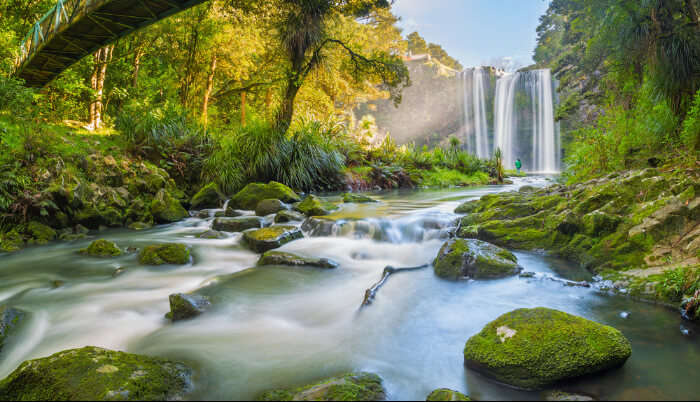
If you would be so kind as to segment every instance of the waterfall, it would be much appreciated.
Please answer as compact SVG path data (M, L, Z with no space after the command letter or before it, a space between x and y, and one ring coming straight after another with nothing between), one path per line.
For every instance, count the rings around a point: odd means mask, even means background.
M495 147L502 151L502 158L503 166L507 169L512 169L517 156L515 156L517 145L517 128L518 128L515 110L515 99L516 85L519 83L520 73L508 74L499 79L496 84L495 107Z
M490 157L491 151L488 135L488 123L486 115L486 80L489 78L482 68L479 67L468 70L464 70L461 75L462 77L462 91L464 125L463 125L465 141L468 151L480 157L485 159Z
M537 70L530 73L535 76L529 82L532 101L532 119L533 129L532 160L534 170L538 172L555 172L559 171L559 166L557 145L559 141L558 134L558 130L555 130L554 115L552 83L551 74L550 70Z

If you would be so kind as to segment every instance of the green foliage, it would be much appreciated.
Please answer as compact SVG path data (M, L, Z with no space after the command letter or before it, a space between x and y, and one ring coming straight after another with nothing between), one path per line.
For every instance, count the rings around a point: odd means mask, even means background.
M696 159L698 155L697 153L700 149L700 89L695 96L691 107L683 123L681 134L681 141L688 151L691 158L695 155Z

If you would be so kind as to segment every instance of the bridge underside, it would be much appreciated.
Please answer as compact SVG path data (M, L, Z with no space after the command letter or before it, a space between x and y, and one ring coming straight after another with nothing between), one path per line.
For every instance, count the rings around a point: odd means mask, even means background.
M82 1L65 15L67 20L56 27L48 26L40 28L42 41L38 44L29 45L30 49L16 71L16 75L24 80L29 87L43 87L54 79L63 71L81 59L92 54L98 49L134 31L154 23L169 16L206 1L205 0L89 0L85 3Z

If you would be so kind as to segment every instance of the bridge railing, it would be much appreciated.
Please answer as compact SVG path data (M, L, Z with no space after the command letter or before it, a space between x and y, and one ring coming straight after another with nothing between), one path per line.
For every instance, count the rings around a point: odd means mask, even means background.
M39 20L35 23L21 43L18 57L16 63L16 68L18 68L26 62L52 34L56 33L64 25L69 25L72 20L80 14L80 10L84 9L97 0L58 0L56 5L50 10Z

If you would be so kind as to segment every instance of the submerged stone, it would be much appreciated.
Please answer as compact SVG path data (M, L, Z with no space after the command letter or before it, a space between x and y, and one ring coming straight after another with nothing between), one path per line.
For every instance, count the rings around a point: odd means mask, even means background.
M115 243L103 239L99 239L91 243L91 244L88 248L79 250L79 253L95 257L115 257L122 254L121 248L120 250Z
M211 304L208 298L205 296L189 294L181 294L174 294L169 296L170 308L171 310L168 316L173 321L185 320L193 318L203 313Z
M300 201L300 197L292 190L283 184L273 181L267 184L259 183L251 183L246 186L230 200L230 207L245 210L254 210L259 202L266 199L277 199L286 203L292 203Z
M0 381L0 400L35 400L39 401L58 400L140 400L144 401L181 400L191 390L191 370L183 364L164 359L107 350L95 347L85 347L61 352L48 357L25 362L4 380Z
M140 231L149 229L153 226L152 225L147 223L141 222L134 222L127 227L130 229L136 231Z
M195 209L210 208L216 208L220 206L224 199L224 197L219 190L217 185L214 183L210 183L202 188L199 192L192 197L191 202L191 208Z
M330 214L330 212L337 209L336 206L317 197L313 195L309 195L300 203L295 206L296 210L308 216L321 216Z
M259 202L256 207L255 210L256 215L261 216L265 216L273 214L288 209L287 205L281 201L277 199L266 199Z
M262 253L280 247L285 244L292 241L303 237L301 230L293 226L273 226L267 228L245 231L243 238L247 245L254 251L258 253Z
M343 195L343 202L346 203L374 203L378 202L378 201L368 196L361 194L349 193L347 193Z
M225 234L219 231L213 230L209 230L199 235L198 238L203 239L220 239L227 238Z
M165 189L161 189L152 201L150 209L152 215L158 223L171 223L179 221L190 216L179 201L169 194Z
M166 244L164 245L154 245L145 247L141 252L139 256L139 263L146 265L162 265L166 264L183 265L188 263L190 258L190 252L185 245L179 244Z
M242 216L231 218L226 217L220 218L216 218L212 225L213 230L228 232L242 232L246 230L256 228L258 229L264 227L264 222L263 218L255 216Z
M315 384L309 385L295 389L284 389L268 391L259 396L256 400L263 401L382 401L386 399L386 394L382 384L382 380L378 375L369 373L352 373L323 380Z
M540 389L565 380L596 373L623 365L630 356L632 351L630 343L619 330L559 311L543 308L520 309L503 315L489 324L478 334L467 340L464 352L466 366L493 378L500 382L524 389Z
M517 263L517 259L511 252L483 241L471 239L454 239L445 243L439 252L433 264L435 273L440 277L447 279L455 280L465 277L480 279L499 278L518 274L522 269Z
M25 312L21 310L5 306L0 306L0 352L2 351L4 344L5 340L11 332L15 330L26 316Z
M268 251L262 255L257 264L259 266L281 265L284 266L308 266L329 269L333 269L338 267L338 264L326 258L311 258L303 257L290 253L274 251Z
M443 401L472 401L469 397L459 392L444 388L433 391L427 398L426 401L436 401L434 402Z
M285 223L299 221L303 221L306 217L302 214L298 212L289 210L282 210L275 215L274 222L277 223Z

